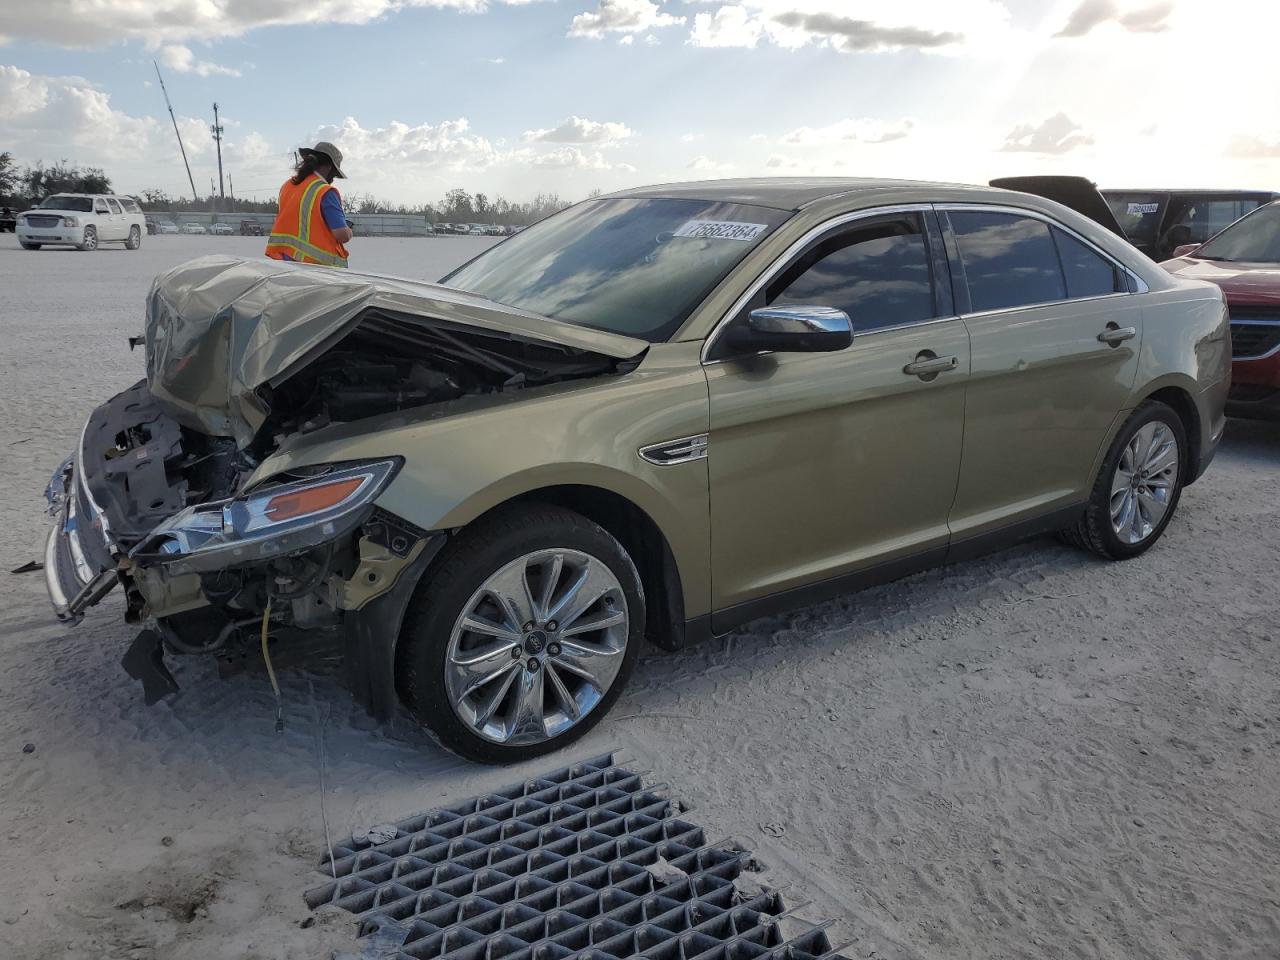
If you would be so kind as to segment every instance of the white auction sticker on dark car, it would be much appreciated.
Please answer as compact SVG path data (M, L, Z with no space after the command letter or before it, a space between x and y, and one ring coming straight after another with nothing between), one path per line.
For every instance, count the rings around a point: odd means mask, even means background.
M694 219L686 222L672 235L676 237L731 240L747 242L753 241L762 232L767 229L767 225L754 223L729 221L719 221Z

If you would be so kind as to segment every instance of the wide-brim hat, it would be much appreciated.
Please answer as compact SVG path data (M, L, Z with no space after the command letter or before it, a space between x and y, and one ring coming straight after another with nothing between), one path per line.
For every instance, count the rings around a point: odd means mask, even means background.
M341 167L342 153L333 143L325 141L317 142L313 148L304 147L298 148L298 153L305 158L311 155L320 155L331 161L335 169L335 178L347 178Z

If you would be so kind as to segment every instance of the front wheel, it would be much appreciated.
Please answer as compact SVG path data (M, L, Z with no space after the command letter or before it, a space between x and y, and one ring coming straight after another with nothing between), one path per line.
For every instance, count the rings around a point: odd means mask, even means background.
M140 248L141 242L141 234L140 230L137 226L133 226L130 230L128 237L125 243L126 249L131 250L136 250Z
M1179 414L1163 402L1148 401L1141 404L1121 427L1102 465L1084 514L1076 524L1062 532L1070 543L1113 560L1126 559L1143 553L1159 539L1175 512L1187 472L1188 444L1185 428Z
M411 602L397 656L397 685L407 706L447 749L471 760L507 764L551 752L581 737L601 719L619 696L634 665L644 633L645 604L638 572L622 546L604 529L576 513L556 507L532 505L506 510L465 529L448 547Z
M87 226L84 231L82 242L76 246L80 251L93 251L97 249L98 245L98 237L95 226Z

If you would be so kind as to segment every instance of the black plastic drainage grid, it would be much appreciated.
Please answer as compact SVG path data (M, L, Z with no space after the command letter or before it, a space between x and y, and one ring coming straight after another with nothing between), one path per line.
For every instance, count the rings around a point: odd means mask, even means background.
M734 885L749 854L706 845L702 828L677 818L677 807L607 755L395 824L397 837L377 845L351 838L333 848L332 880L304 894L309 908L331 905L358 915L360 936L391 934L401 945L396 960L619 960L640 956L654 960L837 960L823 924L787 939L778 924L786 912L780 893L746 893ZM674 882L661 882L647 868L661 857L687 874Z

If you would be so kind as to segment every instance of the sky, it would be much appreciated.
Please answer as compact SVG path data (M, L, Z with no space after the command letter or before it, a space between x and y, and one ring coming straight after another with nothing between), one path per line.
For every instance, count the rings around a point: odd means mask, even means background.
M518 201L549 192L568 200L641 184L740 176L883 176L972 183L1017 174L1079 173L1106 187L1170 186L1280 188L1280 121L1273 47L1280 32L1280 4L1269 0L581 0L0 0L0 147L22 163L62 160L105 169L119 192L190 192L152 62L160 64L201 194L216 176L211 104L217 100L225 130L223 161L238 196L273 197L289 171L294 149L324 138L345 152L343 192L407 204L435 202L454 186Z

